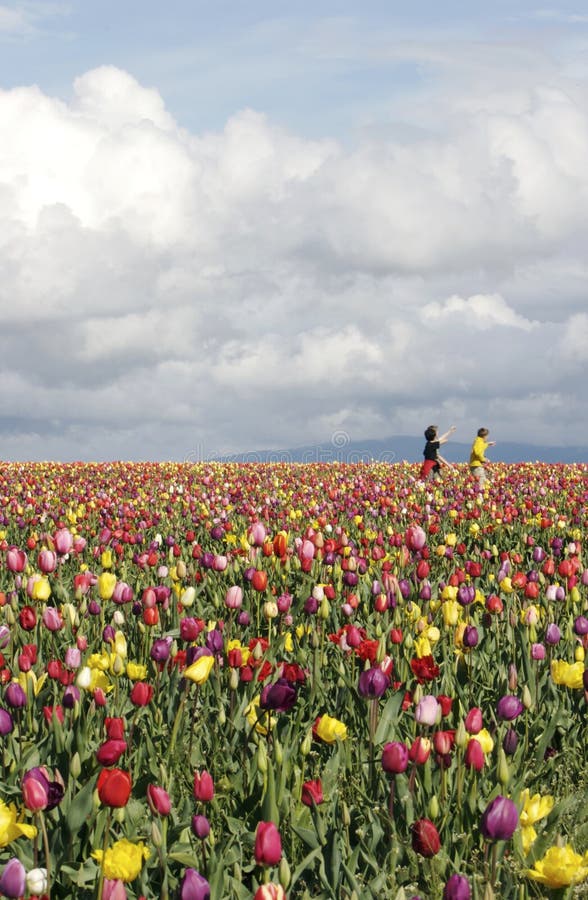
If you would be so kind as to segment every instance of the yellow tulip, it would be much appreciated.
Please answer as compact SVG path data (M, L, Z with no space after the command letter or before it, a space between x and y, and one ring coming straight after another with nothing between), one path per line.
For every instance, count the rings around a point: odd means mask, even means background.
M34 581L32 588L32 599L38 601L47 601L51 595L51 588L48 579L44 577L40 577Z
M141 842L135 844L124 838L111 845L105 852L101 849L96 850L91 854L103 868L104 876L108 879L126 882L134 881L141 872L143 861L148 859L150 855L149 849Z
M147 677L147 667L143 664L128 662L126 668L127 677L132 681L144 681Z
M15 804L7 805L0 798L0 848L4 847L21 836L32 838L36 836L37 832L36 827L24 823L17 818L17 809Z
M196 684L201 685L205 683L208 679L211 671L214 665L214 658L211 654L202 656L184 670L184 677Z
M481 747L484 754L488 754L491 753L494 747L494 742L490 734L486 728L482 728L475 736L479 743Z
M109 549L102 551L101 558L101 564L103 569L108 569L112 568L113 562L112 553L113 552Z
M122 631L116 631L114 639L114 651L116 654L126 660L127 654L127 643L125 635Z
M523 808L520 814L520 821L522 826L532 825L549 815L554 805L554 798L550 795L542 796L538 793L531 796L528 789L524 789L521 794L520 799L523 803Z
M102 572L97 581L99 594L102 600L108 600L112 598L117 579L113 573L107 572Z
M416 655L419 658L432 655L432 651L430 642L425 635L421 635L415 640L414 647Z
M255 728L256 732L263 735L267 735L269 729L273 729L277 723L277 719L270 716L269 712L260 710L260 697L259 695L251 701L245 711L245 716L251 728Z
M347 737L347 728L345 724L338 720L325 714L320 719L316 727L316 733L319 738L326 743L332 744L339 740L345 740Z
M583 678L584 666L581 661L570 664L563 660L552 660L551 665L551 672L552 678L555 684L565 686L574 689L583 689Z
M582 856L574 851L570 844L563 847L552 846L542 859L536 861L533 867L526 872L528 877L552 888L564 887L581 882L588 877L588 852Z

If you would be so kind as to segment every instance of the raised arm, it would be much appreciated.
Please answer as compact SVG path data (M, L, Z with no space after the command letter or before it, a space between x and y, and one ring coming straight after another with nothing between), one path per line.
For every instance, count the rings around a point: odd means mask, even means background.
M444 434L437 439L440 444L447 442L447 441L456 429L456 426L452 425Z

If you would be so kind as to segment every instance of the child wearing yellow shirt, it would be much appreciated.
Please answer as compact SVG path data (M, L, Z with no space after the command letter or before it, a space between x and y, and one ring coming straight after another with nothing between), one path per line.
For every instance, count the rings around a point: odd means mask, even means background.
M489 433L488 429L484 428L480 428L474 441L471 450L469 464L472 475L477 479L478 483L481 488L486 484L486 475L484 465L487 461L485 455L487 448L495 445L495 441L487 441L486 439Z

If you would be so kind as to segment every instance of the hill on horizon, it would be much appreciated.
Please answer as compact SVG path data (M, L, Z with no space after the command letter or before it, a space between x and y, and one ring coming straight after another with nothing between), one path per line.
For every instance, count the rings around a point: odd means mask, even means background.
M380 439L352 440L343 432L337 432L331 441L292 448L254 451L215 457L215 461L248 462L345 462L352 463L373 461L388 462L421 462L424 443L424 438L403 435ZM564 464L588 463L588 447L535 445L524 443L498 441L496 445L487 451L489 461L509 463L528 462L560 463ZM442 454L450 463L468 462L471 443L450 441L442 447Z

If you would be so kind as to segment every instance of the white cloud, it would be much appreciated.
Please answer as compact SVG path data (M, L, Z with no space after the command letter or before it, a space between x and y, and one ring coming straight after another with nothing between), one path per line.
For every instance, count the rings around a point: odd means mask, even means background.
M472 328L485 331L496 326L501 326L529 331L537 324L519 315L512 309L508 305L500 295L475 295L467 299L454 295L442 303L434 302L423 307L421 315L424 323L434 324L441 320L451 320L459 326L459 320L463 320L463 329Z
M112 67L101 67L77 78L70 104L30 87L0 92L0 129L7 137L0 145L0 375L5 400L0 424L5 455L182 458L194 454L301 445L341 429L355 438L420 432L428 420L455 420L466 430L481 417L506 436L517 437L521 428L539 434L542 409L552 418L553 398L573 397L574 419L559 439L588 442L578 375L586 364L585 260L588 178L588 101L556 82L497 90L490 105L473 91L448 93L443 102L455 112L439 127L397 141L393 135L372 136L349 149L332 140L312 141L278 128L268 117L247 108L229 119L219 132L190 133L175 123L157 90Z

